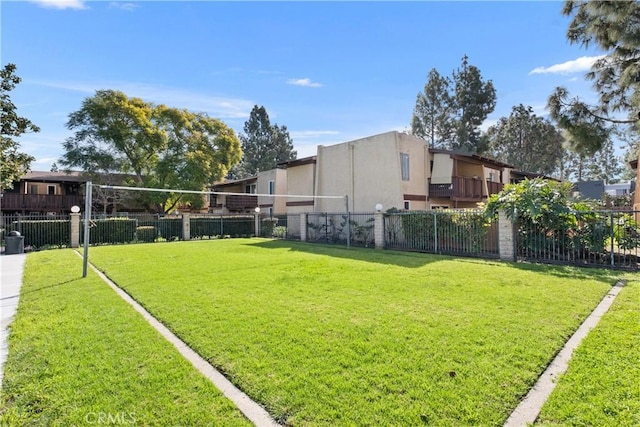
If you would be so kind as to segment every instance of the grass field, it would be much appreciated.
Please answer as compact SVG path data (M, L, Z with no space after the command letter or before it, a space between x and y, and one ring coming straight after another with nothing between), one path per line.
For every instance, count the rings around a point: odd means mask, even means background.
M566 374L560 378L556 389L547 402L539 418L539 426L608 426L612 427L629 426L640 426L640 283L636 274L634 281L629 283L617 298L610 310L575 352Z
M609 273L599 270L498 263L415 254L329 247L254 239L91 248L91 261L198 352L283 423L294 425L501 425L558 350L615 281Z
M235 407L207 380L202 376L168 343L102 281L94 273L81 280L82 261L72 250L57 250L28 254L17 316L11 327L8 358L5 369L0 400L0 425L9 427L28 426L139 425L171 426L251 425Z

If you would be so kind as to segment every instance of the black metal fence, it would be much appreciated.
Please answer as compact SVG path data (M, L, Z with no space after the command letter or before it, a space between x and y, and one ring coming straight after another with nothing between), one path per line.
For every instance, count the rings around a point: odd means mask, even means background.
M416 212L407 212L384 214L384 225L385 248L411 251L490 258L497 258L499 254L497 224L488 224L482 210L452 210L448 209Z
M574 212L560 216L552 227L519 220L515 228L515 250L518 259L538 262L593 266L639 270L640 242L640 211L588 211Z
M12 231L18 231L24 238L24 244L25 250L37 250L68 247L70 243L70 223L68 214L60 214L56 215L4 215L0 217L0 246L4 252L7 234Z
M347 237L349 237L349 243L354 246L369 247L374 247L375 243L374 238L374 213L309 213L307 216L307 241L313 243L347 244Z

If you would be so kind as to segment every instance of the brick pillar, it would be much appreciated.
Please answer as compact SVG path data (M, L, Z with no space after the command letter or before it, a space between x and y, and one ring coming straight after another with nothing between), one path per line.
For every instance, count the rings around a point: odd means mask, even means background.
M384 249L385 244L384 235L384 217L382 212L376 212L374 215L374 233L375 249Z
M511 219L509 219L504 211L499 211L498 226L499 255L501 260L508 261L515 261L515 252L514 250L515 246L514 237L514 224Z
M301 215L300 213L300 239L303 243L307 241L307 215L306 213L302 213Z
M190 214L188 213L183 213L182 216L182 228L183 240L186 241L190 240Z
M70 247L75 248L79 247L80 237L80 213L70 213Z

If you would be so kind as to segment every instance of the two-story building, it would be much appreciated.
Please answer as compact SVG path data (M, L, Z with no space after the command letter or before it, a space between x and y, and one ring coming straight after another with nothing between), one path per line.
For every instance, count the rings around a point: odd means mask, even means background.
M0 208L4 214L19 214L23 215L34 214L60 214L69 213L72 206L82 206L84 202L81 189L82 185L87 180L81 172L54 172L32 171L13 184L13 189L3 189L0 201Z

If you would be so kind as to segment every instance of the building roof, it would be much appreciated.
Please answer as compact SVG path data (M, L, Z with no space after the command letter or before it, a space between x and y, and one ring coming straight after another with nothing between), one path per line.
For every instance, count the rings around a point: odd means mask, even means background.
M276 165L279 166L284 166L284 168L286 168L305 165L308 164L315 164L317 160L317 156L310 156L308 157L280 162Z
M74 171L67 172L63 171L59 172L35 171L31 171L27 173L20 179L24 181L55 182L85 182L88 180L84 172Z
M221 182L213 183L212 188L230 187L233 186L246 184L250 184L256 181L257 181L257 176L250 176L252 177L242 178L244 179L226 180Z
M509 168L515 169L515 166L500 161L492 158L486 157L480 155L443 149L439 149L429 148L429 152L433 153L444 154L450 154L452 158L457 158L465 160L471 160L485 164L489 164L500 167Z

